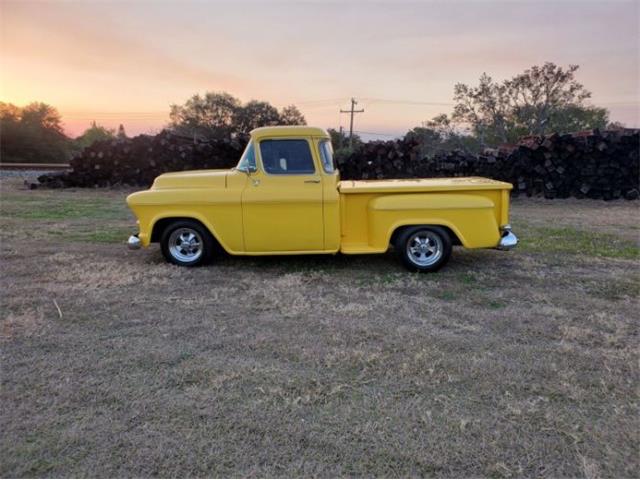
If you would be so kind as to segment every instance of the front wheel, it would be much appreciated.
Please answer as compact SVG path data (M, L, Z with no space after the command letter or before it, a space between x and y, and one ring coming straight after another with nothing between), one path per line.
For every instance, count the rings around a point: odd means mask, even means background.
M210 233L201 225L193 221L185 220L173 222L165 228L160 241L163 255L167 261L176 265L183 266L195 266L203 264L211 260L214 248L214 240Z
M426 226L422 227L413 227L405 229L398 237L394 246L404 264L410 271L428 272L432 272L436 271L446 264L451 254L452 246L451 238L446 230L440 227L432 226Z

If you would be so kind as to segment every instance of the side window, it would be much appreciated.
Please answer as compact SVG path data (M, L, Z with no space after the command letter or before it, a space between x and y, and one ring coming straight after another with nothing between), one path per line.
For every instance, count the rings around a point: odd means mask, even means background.
M260 142L260 150L265 171L270 174L311 174L315 173L315 169L308 140L298 139L284 139L282 140L264 140Z
M332 173L335 171L335 167L333 157L332 147L330 141L331 140L321 140L319 143L319 150L322 163L323 169L326 173Z
M245 150L236 168L242 171L256 171L256 166L255 153L253 143L254 142L250 141Z

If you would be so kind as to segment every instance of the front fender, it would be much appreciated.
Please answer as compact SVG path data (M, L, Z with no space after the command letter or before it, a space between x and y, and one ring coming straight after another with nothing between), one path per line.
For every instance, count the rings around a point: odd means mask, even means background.
M196 220L203 224L215 238L222 248L229 253L236 254L244 251L244 241L242 231L242 216L239 189L228 190L199 188L177 189L167 189L160 190L148 190L131 194L127 199L127 203L138 219L140 232L139 236L142 246L148 246L151 242L153 229L157 222L169 218L183 218Z

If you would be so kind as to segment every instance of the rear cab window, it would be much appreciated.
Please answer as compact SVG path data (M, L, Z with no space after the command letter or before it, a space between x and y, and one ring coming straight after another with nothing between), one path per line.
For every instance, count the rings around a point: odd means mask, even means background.
M321 139L318 144L320 156L321 161L324 172L330 174L335 172L335 165L333 157L333 152L331 143L329 139Z

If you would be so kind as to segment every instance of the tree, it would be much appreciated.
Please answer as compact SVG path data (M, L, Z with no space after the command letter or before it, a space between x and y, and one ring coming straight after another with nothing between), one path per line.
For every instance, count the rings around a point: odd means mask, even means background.
M349 139L347 134L343 131L339 131L335 129L329 128L328 130L331 140L334 151L337 152L340 150L348 150L349 143ZM353 134L353 147L357 146L363 143L361 139L357 134Z
M606 129L615 131L618 130L624 130L627 128L625 124L621 122L617 121L614 121L607 124Z
M21 113L21 109L13 104L0 102L0 159L4 162L22 162L27 161L21 153L28 144L29 146L28 133L24 127L20 125Z
M120 124L117 131L116 136L117 139L120 140L124 140L128 138L128 137L126 134L123 124Z
M19 122L21 115L21 109L18 107L10 103L0 102L0 120L10 122Z
M35 102L21 108L9 103L0 102L0 155L3 162L52 163L68 162L70 154L70 140L64 133L60 115L56 109L44 103Z
M443 151L461 150L467 153L478 153L481 148L478 140L466 131L462 129L446 114L439 114L431 120L423 123L422 127L416 127L407 133L407 137L416 139L421 144L421 150L423 155L431 155Z
M454 88L454 99L456 103L452 117L454 121L463 122L471 126L475 134L481 142L491 144L508 141L508 132L513 131L513 125L509 124L509 103L506 96L506 87L496 83L484 72L480 78L478 87L472 87L462 84L456 84Z
M238 132L248 133L255 128L266 126L272 126L280 124L280 116L277 109L267 102L252 100L237 109L233 118L233 127Z
M494 145L500 143L508 143L516 141L520 136L530 134L540 135L552 132L566 132L596 128L604 128L608 120L608 111L603 108L589 106L584 103L592 94L574 78L579 67L571 64L566 70L548 61L542 66L534 66L508 80L498 83L485 73L480 78L478 86L474 87L458 83L454 88L454 98L455 104L452 121L469 125L482 144Z
M328 132L330 136L334 152L334 157L337 162L340 162L344 160L363 144L362 140L357 134L353 134L353 141L351 147L348 136L343 130L338 131L329 127Z
M593 106L574 106L572 105L555 111L549 120L549 124L542 133L548 133L549 131L570 132L575 132L583 130L600 129L606 129L609 123L609 111L605 108Z
M21 116L21 123L26 127L40 129L50 135L55 136L64 136L60 114L55 108L41 102L32 102L22 109Z
M306 120L302 113L298 109L295 105L290 105L283 108L280 113L280 125L307 125Z
M240 106L240 101L227 93L207 92L203 97L197 94L192 97L183 105L171 104L170 117L170 126L176 133L188 136L210 138L228 138L234 130L233 125L234 118Z
M74 140L74 146L77 150L81 150L99 141L111 140L115 138L115 133L113 129L108 129L99 125L94 121L92 121L89 128L84 131L82 135L81 135Z
M247 133L258 127L274 125L302 125L306 124L305 118L295 106L291 105L284 108L280 112L268 102L252 100L243 105L238 99L227 93L208 92L203 97L197 94L192 97L183 105L172 105L170 115L170 128L177 133L187 136L205 138L228 138L237 133Z

